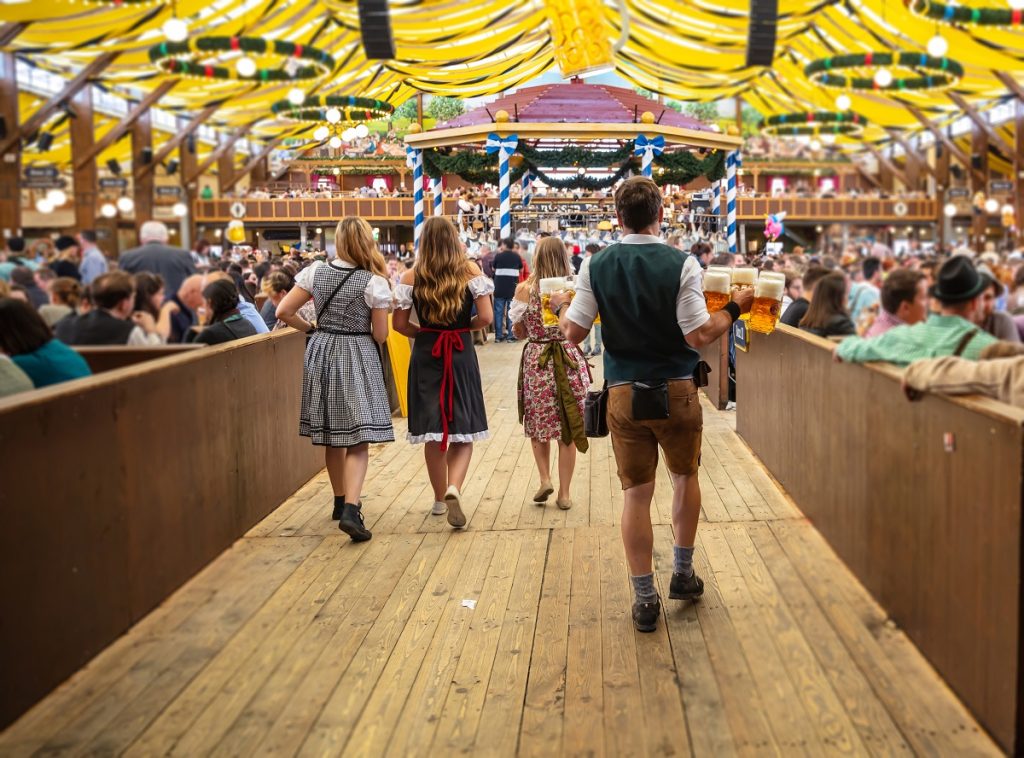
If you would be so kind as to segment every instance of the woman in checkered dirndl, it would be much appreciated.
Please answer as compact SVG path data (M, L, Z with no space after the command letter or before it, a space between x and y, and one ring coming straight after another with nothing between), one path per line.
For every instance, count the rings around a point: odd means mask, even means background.
M394 441L391 413L378 343L383 344L389 332L388 318L392 297L385 261L377 248L369 225L361 218L349 217L339 222L336 233L337 258L328 263L319 262L299 273L294 286L278 307L277 316L287 324L310 334L305 356L299 433L312 439L313 444L325 446L326 464L335 495L333 519L339 520L339 528L357 542L372 538L364 523L360 498L368 463L368 444ZM316 329L296 312L312 298L316 307Z

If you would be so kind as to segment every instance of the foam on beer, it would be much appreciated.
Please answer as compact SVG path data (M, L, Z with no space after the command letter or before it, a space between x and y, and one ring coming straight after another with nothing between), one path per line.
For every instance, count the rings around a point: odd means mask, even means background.
M704 291L728 294L730 290L730 273L726 270L713 270L709 268L704 274L703 285Z
M785 287L785 275L773 272L762 272L758 278L755 287L755 297L762 297L780 301L782 300Z
M567 277L552 277L541 279L539 283L540 294L552 294L572 289L575 289L572 283Z
M731 268L731 283L735 286L754 286L757 275L757 269L750 267Z

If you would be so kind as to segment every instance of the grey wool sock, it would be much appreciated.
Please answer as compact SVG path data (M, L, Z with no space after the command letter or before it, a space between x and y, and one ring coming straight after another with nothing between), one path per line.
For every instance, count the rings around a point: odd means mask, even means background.
M693 556L695 548L693 546L687 547L683 547L675 545L673 549L674 557L674 572L680 574L688 578L693 575Z
M633 585L634 593L636 600L641 603L647 603L656 601L659 597L654 585L654 573L637 576L631 576L631 581Z

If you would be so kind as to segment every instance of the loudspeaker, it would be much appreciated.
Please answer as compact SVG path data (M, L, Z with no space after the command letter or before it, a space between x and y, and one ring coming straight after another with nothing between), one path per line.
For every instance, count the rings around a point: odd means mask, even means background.
M114 158L110 158L106 164L108 168L115 176L119 176L121 173L121 167L119 161Z
M192 154L196 154L196 139L194 134L189 134L187 137L185 142L187 151Z
M358 0L358 12L360 23L360 29L364 51L367 59L393 59L395 55L395 48L388 7L387 0Z
M165 167L165 170L168 175L173 175L177 171L179 164L178 159L172 159L168 161Z
M983 167L983 156L977 154L973 154L971 158L971 163L972 169L977 170L981 170Z
M0 140L7 138L7 133L6 120L0 115Z
M54 137L52 133L48 132L43 132L39 137L37 144L37 147L40 152L46 152L51 148Z
M747 47L746 66L771 66L773 62L776 40L776 29L778 13L778 0L750 0L750 8Z
M140 156L142 164L148 164L152 163L153 157L153 152L151 147L144 147L141 151Z
M950 172L953 177L958 180L963 179L963 169L958 165L950 165Z

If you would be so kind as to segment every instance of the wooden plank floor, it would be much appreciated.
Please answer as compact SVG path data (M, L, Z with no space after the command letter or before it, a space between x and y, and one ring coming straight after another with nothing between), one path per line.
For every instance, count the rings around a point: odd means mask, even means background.
M317 476L149 616L0 736L0 755L305 755L772 755L998 754L992 743L903 634L896 629L734 434L733 416L706 405L702 479L704 499L696 562L708 589L698 605L667 601L663 621L655 634L635 634L630 621L630 589L618 532L622 503L609 443L599 439L579 461L572 511L535 507L529 499L538 483L530 449L515 418L516 346L491 344L480 351L493 436L477 447L465 494L468 528L458 533L428 512L432 501L420 450L401 442L373 450L363 506L375 539L355 546L330 521L331 493L325 473ZM657 582L665 598L672 567L671 490L663 475L655 493Z

